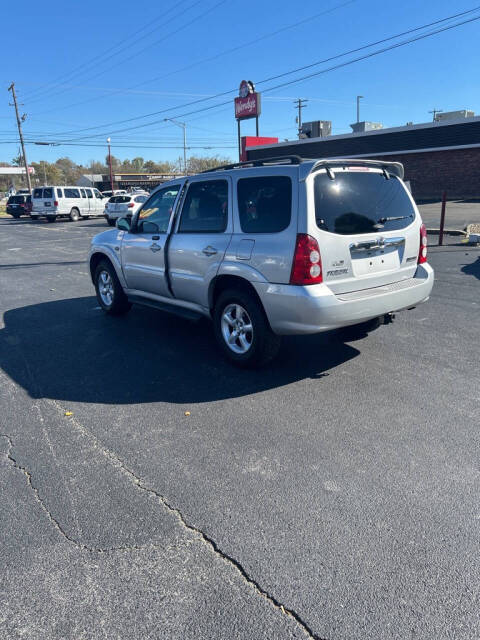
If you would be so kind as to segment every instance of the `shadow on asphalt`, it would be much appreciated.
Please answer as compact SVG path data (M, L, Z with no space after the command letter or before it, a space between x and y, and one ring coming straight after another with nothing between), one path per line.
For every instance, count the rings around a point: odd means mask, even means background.
M107 316L99 310L95 296L48 302L14 309L4 313L5 328L0 331L0 367L32 396L90 403L121 404L156 402L198 403L238 397L284 386L305 378L322 378L331 369L357 356L358 350L342 342L334 332L302 337L298 336L285 338L280 355L269 367L261 370L239 370L225 361L217 351L210 324L207 320L195 323L153 310L136 306L125 316L118 318Z
M461 270L464 273L468 275L472 275L478 279L480 279L480 256L475 262L468 264L464 265Z

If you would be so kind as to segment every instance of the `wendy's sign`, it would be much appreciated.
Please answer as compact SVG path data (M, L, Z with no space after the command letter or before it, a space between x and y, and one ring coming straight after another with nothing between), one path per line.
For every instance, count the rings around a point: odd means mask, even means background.
M261 97L259 93L255 92L255 85L250 81L243 80L240 84L239 93L239 97L235 97L235 116L237 120L258 117L261 112Z

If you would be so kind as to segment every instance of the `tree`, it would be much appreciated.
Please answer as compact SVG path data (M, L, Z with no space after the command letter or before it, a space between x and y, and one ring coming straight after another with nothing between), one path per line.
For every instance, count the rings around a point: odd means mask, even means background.
M231 163L231 159L224 157L216 156L202 157L190 156L187 161L187 173L192 174L197 173L223 165ZM178 168L183 171L183 160L179 158L178 163Z
M111 155L111 165L113 170L117 169L121 166L121 162L118 158L113 155ZM105 164L106 162L107 167L109 167L109 156L107 155L105 159Z
M135 157L131 162L131 163L133 167L137 172L141 171L144 166L144 159L141 157Z

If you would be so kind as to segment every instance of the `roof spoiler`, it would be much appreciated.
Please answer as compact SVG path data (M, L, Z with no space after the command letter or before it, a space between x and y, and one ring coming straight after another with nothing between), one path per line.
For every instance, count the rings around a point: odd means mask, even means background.
M404 168L402 164L398 162L391 162L378 160L348 159L327 159L316 161L312 166L309 172L309 174L322 169L330 170L335 167L365 166L369 167L378 168L387 173L395 175L400 179L404 179Z

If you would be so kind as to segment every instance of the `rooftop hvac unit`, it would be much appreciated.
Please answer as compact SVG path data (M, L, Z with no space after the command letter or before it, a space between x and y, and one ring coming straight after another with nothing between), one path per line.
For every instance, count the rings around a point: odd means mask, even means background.
M331 135L332 123L331 121L325 121L320 121L304 122L301 127L300 132L300 138L310 138L325 137Z
M350 125L354 133L363 132L382 129L383 125L382 123L366 121L358 122Z
M469 118L475 116L475 112L471 110L461 110L446 112L440 112L436 114L436 121L454 120L461 119Z

